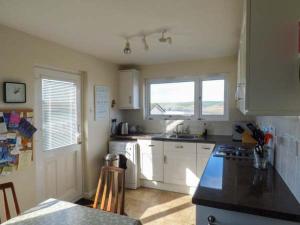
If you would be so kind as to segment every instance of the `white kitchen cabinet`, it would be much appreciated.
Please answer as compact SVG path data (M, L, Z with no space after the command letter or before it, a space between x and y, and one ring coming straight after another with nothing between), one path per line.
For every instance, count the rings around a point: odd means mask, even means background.
M172 142L164 142L164 183L182 185L194 187L197 186L199 180L196 173L196 150L197 146L196 143Z
M140 150L140 177L141 179L157 181L163 181L164 162L163 147L163 143L162 141L142 140L138 140L138 142Z
M245 0L242 26L238 59L238 64L237 87L236 98L237 106L242 113L249 115L299 115L300 109L300 103L299 99L300 93L300 78L298 48L298 23L300 16L300 1L290 0L283 1L277 0L267 0L263 1L259 0Z
M299 224L298 222L294 222L283 220L276 219L260 216L243 213L215 208L197 205L196 208L196 225L205 225L209 224L214 225L265 225L295 225ZM211 223L208 222L208 218L209 216L213 216L215 218L215 222Z
M197 176L200 180L203 173L207 163L214 148L215 144L205 143L198 143L197 146Z
M139 71L138 71L134 69L129 69L131 70L120 70L119 73L119 108L122 109L139 109Z

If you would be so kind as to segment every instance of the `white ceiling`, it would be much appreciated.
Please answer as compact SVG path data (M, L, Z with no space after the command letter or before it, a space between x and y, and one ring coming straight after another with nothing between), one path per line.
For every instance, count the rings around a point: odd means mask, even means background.
M242 1L238 0L0 0L0 23L16 29L21 30L44 39L52 41L115 63L124 64L151 64L219 57L233 55L237 53L239 34L240 30ZM128 36L143 32L150 32L168 27L173 40L172 45L157 42L159 35L153 35L147 38L151 49L148 52L144 51L141 40L136 38L131 41L132 55L123 55L123 50L125 42L123 36Z

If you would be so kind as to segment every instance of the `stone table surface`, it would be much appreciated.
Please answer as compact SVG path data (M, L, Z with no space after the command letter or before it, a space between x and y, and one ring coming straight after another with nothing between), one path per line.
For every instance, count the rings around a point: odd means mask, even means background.
M141 225L140 221L124 216L119 215L107 212L78 205L68 202L58 200L54 199L50 199L41 203L35 207L25 212L21 215L7 221L2 225L68 225L128 225Z

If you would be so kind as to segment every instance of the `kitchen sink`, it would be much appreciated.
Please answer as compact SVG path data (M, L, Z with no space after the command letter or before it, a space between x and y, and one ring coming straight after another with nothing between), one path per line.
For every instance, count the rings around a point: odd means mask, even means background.
M172 134L174 135L170 135L169 138L184 139L197 139L198 137L197 135L187 134Z

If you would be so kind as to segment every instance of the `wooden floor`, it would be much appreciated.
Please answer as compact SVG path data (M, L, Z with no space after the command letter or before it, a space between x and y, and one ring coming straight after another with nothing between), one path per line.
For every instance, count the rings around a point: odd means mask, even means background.
M191 196L183 194L152 189L146 188L140 188L136 190L127 190L125 196L125 211L129 217L140 219L143 224L150 225L194 225L196 212L195 211L195 206L191 202Z

